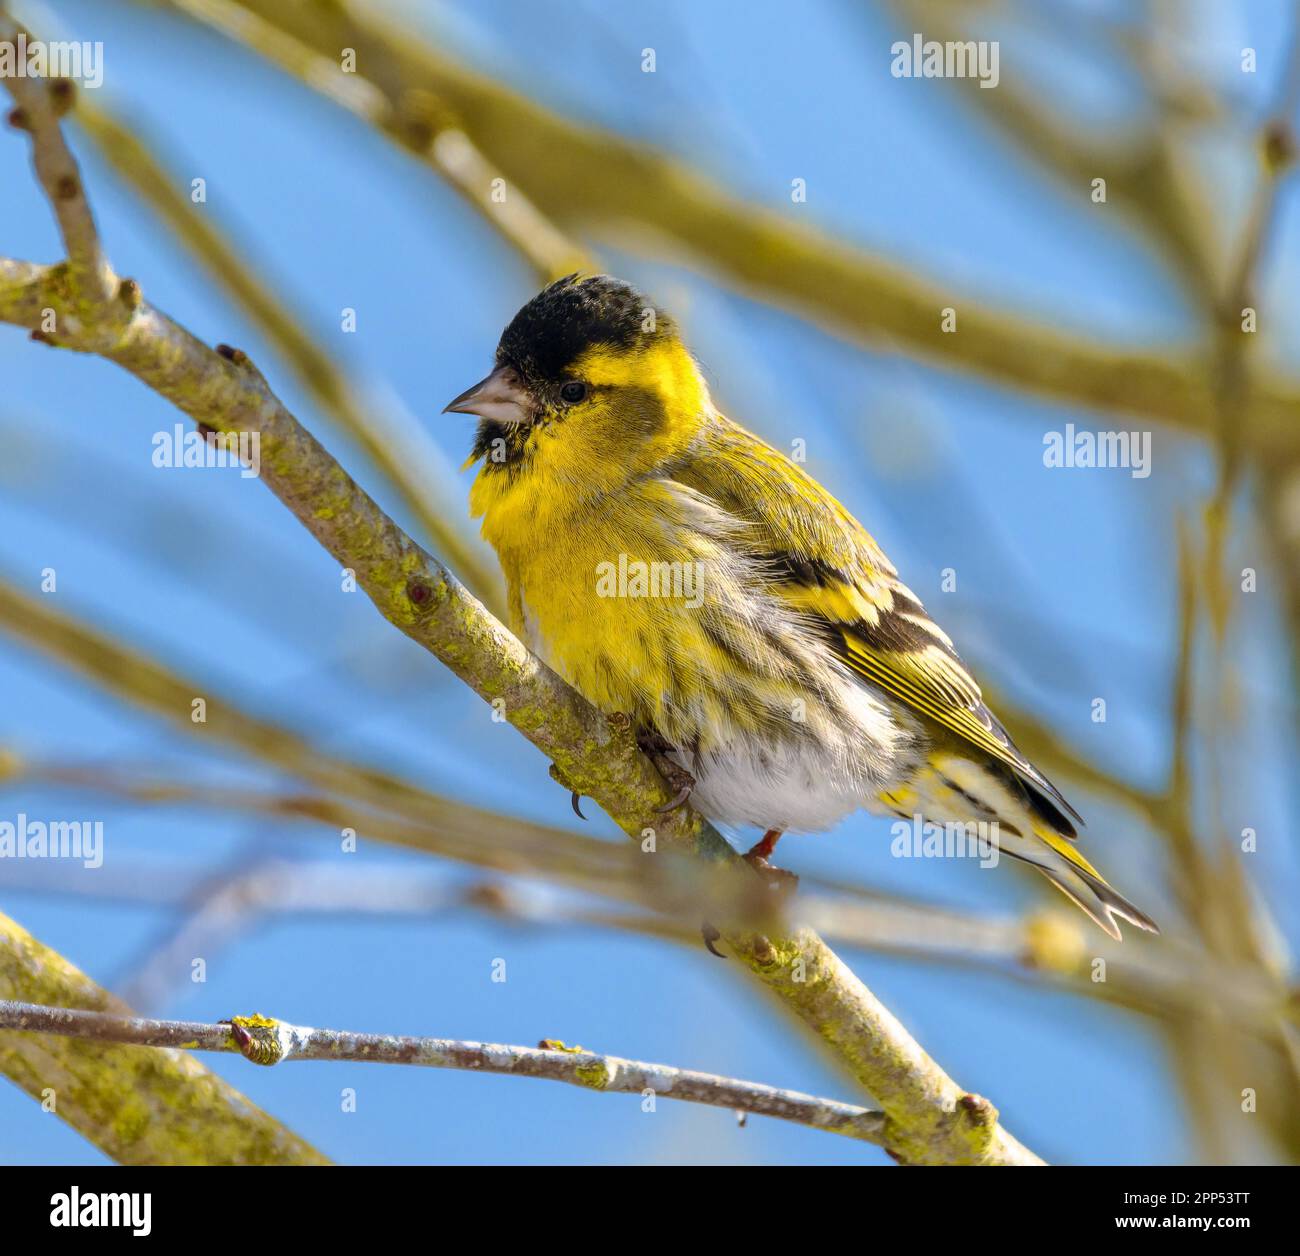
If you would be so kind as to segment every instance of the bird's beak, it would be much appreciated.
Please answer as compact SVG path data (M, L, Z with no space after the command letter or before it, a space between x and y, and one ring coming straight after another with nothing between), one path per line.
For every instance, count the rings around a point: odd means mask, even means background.
M530 421L534 411L534 399L522 383L514 369L508 366L500 366L484 379L457 397L445 407L443 413L451 412L473 414L485 419L509 425L519 425Z

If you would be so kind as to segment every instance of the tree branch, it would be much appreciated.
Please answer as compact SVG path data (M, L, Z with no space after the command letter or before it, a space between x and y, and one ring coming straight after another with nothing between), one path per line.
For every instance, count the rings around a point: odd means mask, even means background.
M10 125L32 133L34 165L39 182L55 214L75 292L81 302L90 304L106 302L115 290L115 280L105 258L77 164L63 136L58 119L71 103L73 88L67 81L50 86L45 80L19 75L4 80L17 108L9 116ZM28 32L11 18L0 21L0 38L17 46L17 36Z
M360 1033L298 1026L260 1016L238 1017L217 1024L151 1019L0 1000L0 1029L138 1046L236 1053L265 1066L298 1059L398 1064L555 1080L593 1091L659 1097L773 1117L883 1146L887 1123L884 1113L762 1084L597 1053L546 1040L536 1048L448 1039Z

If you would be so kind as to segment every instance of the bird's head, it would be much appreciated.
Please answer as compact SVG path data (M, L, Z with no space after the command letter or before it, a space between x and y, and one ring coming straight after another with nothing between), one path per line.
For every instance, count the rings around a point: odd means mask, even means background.
M518 312L503 333L496 352L496 367L486 378L453 400L445 411L478 415L480 421L470 465L482 457L484 477L503 469L514 482L533 474L556 481L576 494L607 491L662 462L688 443L710 406L706 384L671 319L627 283L605 275L580 278L572 274L546 287Z

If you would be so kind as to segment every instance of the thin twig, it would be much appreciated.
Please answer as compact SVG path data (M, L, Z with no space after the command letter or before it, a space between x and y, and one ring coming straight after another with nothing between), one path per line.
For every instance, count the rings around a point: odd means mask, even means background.
M284 1061L317 1060L397 1064L546 1079L605 1093L638 1094L645 1100L660 1097L776 1118L884 1146L888 1118L882 1112L749 1081L587 1051L546 1040L537 1048L449 1039L351 1032L298 1026L260 1016L233 1018L231 1022L209 1023L150 1019L0 1000L0 1029L140 1046L242 1054L257 1064L271 1065Z
M43 79L18 75L4 80L17 108L10 118L12 124L32 134L34 170L56 217L75 291L84 302L104 303L116 290L115 278L105 259L92 212L82 184L80 172L59 126L59 114L71 102L72 84L65 80L52 85ZM0 42L9 43L16 50L20 35L30 37L22 25L0 14Z

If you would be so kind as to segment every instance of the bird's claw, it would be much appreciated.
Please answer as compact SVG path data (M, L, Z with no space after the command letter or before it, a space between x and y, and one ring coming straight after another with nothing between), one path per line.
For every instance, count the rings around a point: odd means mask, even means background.
M574 788L558 764L552 762L549 768L549 774L553 780L571 792L571 806L575 814L585 822L586 818L581 809L580 805L582 793Z
M706 948L710 954L724 961L727 957L715 948L714 943L721 939L721 932L706 920L702 923L700 932Z
M654 809L656 814L668 813L678 809L688 801L696 785L695 777L687 770L661 754L654 755L655 765L670 787L676 791L674 797L667 803Z
M669 813L678 809L688 801L694 786L694 782L690 784L682 786L671 801L654 809L656 814Z

